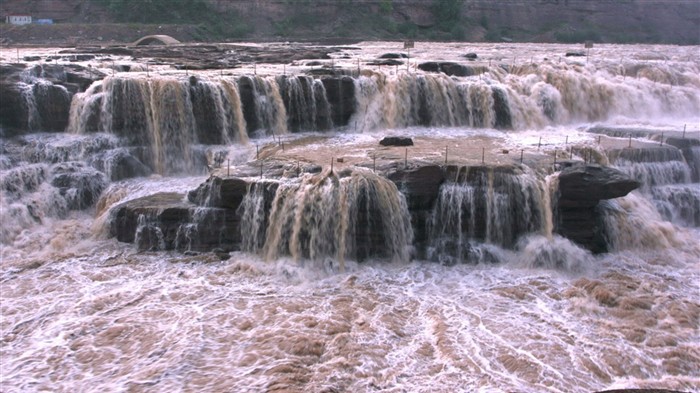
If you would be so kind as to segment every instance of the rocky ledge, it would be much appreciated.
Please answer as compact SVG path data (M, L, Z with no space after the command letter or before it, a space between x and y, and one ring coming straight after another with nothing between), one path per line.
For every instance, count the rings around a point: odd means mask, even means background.
M527 168L519 165L466 167L456 166L426 165L406 170L392 170L384 174L405 196L413 227L415 255L420 258L429 258L430 237L435 235L434 225L448 225L438 221L436 211L451 211L459 215L472 213L470 235L475 242L493 242L507 248L514 248L518 237L544 228L544 203L538 202L542 189ZM126 202L112 209L111 234L122 242L134 242L140 250L210 251L220 249L228 252L242 249L241 221L244 198L253 188L264 193L262 212L269 216L279 185L279 180L211 176L207 181L187 194L158 194ZM562 170L556 195L555 232L594 252L607 251L598 204L602 200L624 196L640 184L615 169L591 165L563 163L567 168ZM489 200L495 193L508 202L498 214L508 223L494 238L489 210L493 204ZM475 195L471 205L446 206L446 188L463 186ZM363 259L382 253L377 248L362 255ZM309 176L343 177L347 175L323 173ZM368 238L383 238L385 233L368 234ZM381 226L373 226L371 230L382 231Z

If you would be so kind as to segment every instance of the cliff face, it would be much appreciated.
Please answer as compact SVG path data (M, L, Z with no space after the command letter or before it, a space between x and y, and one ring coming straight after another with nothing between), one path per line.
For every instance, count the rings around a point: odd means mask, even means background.
M445 0L438 1L419 0L203 0L192 2L193 13L208 20L190 20L180 15L175 23L199 24L202 30L197 37L202 40L241 38L267 40L336 38L359 39L394 39L496 41L573 42L587 41L632 43L637 42L684 44L700 44L700 1L690 0ZM37 18L52 18L60 22L83 23L101 23L118 21L105 6L109 0L0 0L0 14L28 13Z

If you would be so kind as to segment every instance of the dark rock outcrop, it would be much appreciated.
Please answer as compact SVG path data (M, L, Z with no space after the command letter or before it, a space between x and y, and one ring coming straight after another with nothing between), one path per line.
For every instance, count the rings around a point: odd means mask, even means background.
M601 214L598 207L600 201L624 196L641 185L639 183L617 169L595 165L583 165L577 164L562 170L559 176L559 182L555 228L555 232L596 253L607 252L607 247Z
M429 72L442 72L448 75L461 76L467 76L471 75L468 67L456 63L450 62L426 62L418 65L418 68L424 71Z
M134 242L139 250L210 251L217 248L221 249L220 254L240 248L239 215L229 209L215 208L202 208L187 202L182 194L174 193L160 193L126 202L114 208L110 224L110 233L122 242Z
M79 163L68 162L59 164L52 168L52 173L53 177L51 181L52 186L58 188L61 194L65 199L70 210L82 210L94 205L102 192L107 186L107 180L103 173Z
M346 76L342 77L324 78L322 81L326 91L327 98L331 108L331 118L334 126L338 127L348 125L349 119L356 110L355 93L355 85L354 81L351 77Z
M403 53L386 53L379 56L380 59L401 59L401 58L405 59L409 57L407 54Z
M414 144L412 138L408 137L403 137L392 136L388 137L384 137L379 143L380 145L385 146L413 146Z
M397 171L389 174L388 178L394 182L399 190L405 195L412 222L414 233L414 241L418 254L424 256L428 241L427 228L427 223L433 206L440 192L440 187L445 179L445 174L444 169L440 166L432 165L420 167L416 169Z
M547 204L542 201L541 182L520 166L479 166L473 167L426 165L414 169L390 171L387 176L405 196L413 230L416 255L425 258L436 253L460 253L447 258L452 261L469 261L472 253L482 253L475 248L485 242L513 249L521 236L543 231L546 213L542 210ZM240 224L244 210L242 206L245 196L255 191L263 204L261 212L269 215L280 185L276 181L251 182L244 179L213 176L186 196L178 194L159 194L127 202L113 209L111 231L120 241L137 242L140 249L167 249L209 251L218 247L226 252L241 249ZM560 174L556 205L556 232L594 252L605 252L606 248L598 204L602 200L623 196L640 185L616 169L590 165L577 164L564 169ZM357 226L364 229L355 233L353 240L356 245L353 257L361 260L384 255L385 235L381 233L379 206L369 198L361 199L368 191L359 194ZM264 242L269 217L262 217L257 242ZM247 246L258 250L263 244ZM459 215L458 220L449 217L452 213Z

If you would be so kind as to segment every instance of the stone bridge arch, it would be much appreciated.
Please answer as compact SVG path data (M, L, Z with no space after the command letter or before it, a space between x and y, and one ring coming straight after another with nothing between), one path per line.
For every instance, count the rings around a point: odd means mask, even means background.
M168 45L177 44L181 42L176 39L167 35L150 35L140 38L132 44L138 46L145 45Z

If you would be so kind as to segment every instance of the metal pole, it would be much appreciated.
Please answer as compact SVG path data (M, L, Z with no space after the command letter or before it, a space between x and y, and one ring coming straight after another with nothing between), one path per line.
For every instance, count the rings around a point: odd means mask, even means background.
M445 164L447 164L448 158L448 146L446 146L445 151Z
M259 159L259 145L256 144L256 159Z
M684 126L682 138L685 139L686 128L687 124L684 124Z
M485 160L485 148L482 147L482 164L484 164Z
M231 159L227 160L227 177L230 176L230 160Z
M332 157L331 162L331 174L333 173L334 167L334 157Z
M572 160L573 156L573 145L570 149L570 160Z
M373 156L373 172L376 172L376 152Z
M520 162L522 165L523 161L523 157L524 149L521 149Z
M263 176L263 163L261 160L260 167L260 178L264 177Z
M598 139L598 143L600 146L601 141L601 137L599 134Z
M568 135L566 136L565 145L568 145Z
M405 152L405 157L404 164L406 170L407 168L407 156L408 150L406 147Z
M661 135L660 146L663 146L663 142L664 134L663 131Z
M630 133L629 138L628 147L631 148L631 135Z
M538 144L538 150L540 149L541 145L541 141L542 137L539 137Z
M407 73L410 73L410 48L407 48L407 66Z

